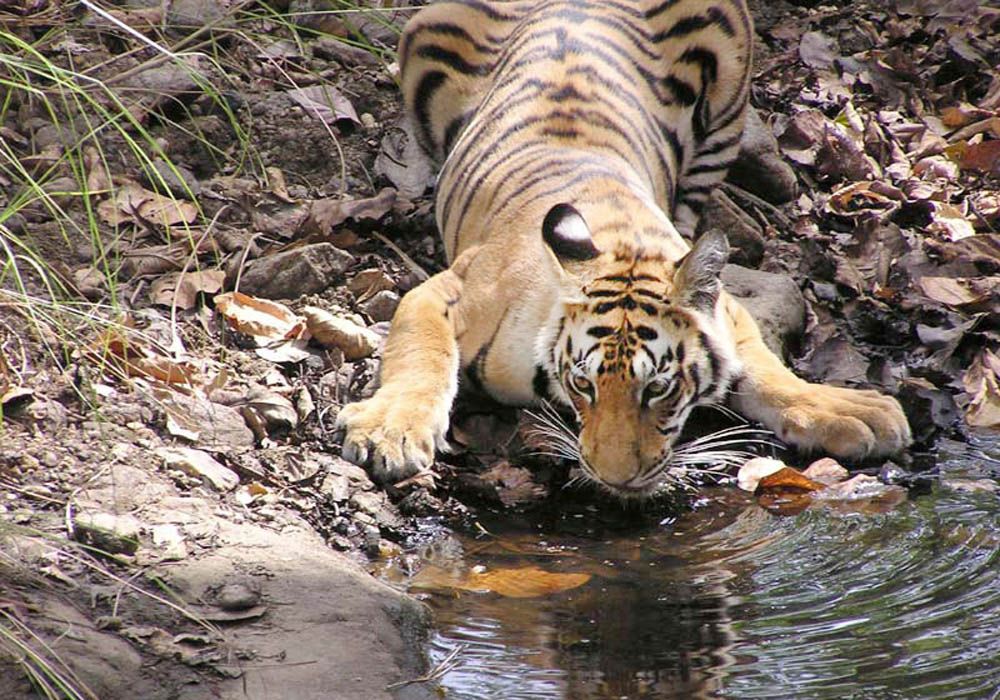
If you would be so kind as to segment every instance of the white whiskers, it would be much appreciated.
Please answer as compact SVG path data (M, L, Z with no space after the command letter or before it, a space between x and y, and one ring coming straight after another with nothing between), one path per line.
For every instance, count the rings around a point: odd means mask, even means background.
M670 457L626 484L627 489L637 494L659 491L665 492L677 489L692 489L704 478L729 477L733 470L757 455L745 447L756 445L776 448L781 446L767 438L772 434L768 431L743 424L722 429L695 439L675 447ZM601 485L605 485L593 468L582 459L580 442L575 430L550 402L541 402L537 410L525 412L534 421L529 433L541 446L529 454L558 458L576 462L580 471L568 481L566 488L588 481ZM730 409L713 403L712 407L731 417L739 417ZM606 487L613 493L625 493Z

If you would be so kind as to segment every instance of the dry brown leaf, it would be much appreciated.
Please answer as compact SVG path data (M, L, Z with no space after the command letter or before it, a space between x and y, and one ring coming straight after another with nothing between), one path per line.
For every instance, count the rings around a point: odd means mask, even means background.
M206 270L181 273L172 273L164 275L153 282L150 289L150 298L152 303L161 305L170 306L176 305L179 309L191 309L196 305L199 294L215 295L223 288L225 272L220 270Z
M168 384L194 385L198 377L198 372L193 363L186 361L177 361L159 354L150 346L135 340L130 340L116 330L110 330L90 346L90 352L98 356L102 362L108 363L126 376L150 379Z
M330 232L332 228L350 219L360 220L364 219L375 220L381 219L384 215L390 211L396 200L396 190L389 188L384 188L375 197L357 200L325 199L317 200L311 203L308 218L304 225L310 230L325 234Z
M454 572L428 565L418 573L411 582L412 587L430 589L454 589L484 593L492 592L506 597L517 598L528 598L545 596L573 589L583 585L590 580L591 575L582 573L564 573L550 572L534 566L511 568L499 568L485 571L474 569L460 575Z
M968 219L960 208L954 205L940 202L930 202L932 222L927 226L927 230L938 235L946 240L957 241L975 235L975 231L972 221Z
M963 386L971 398L966 410L966 421L970 426L1000 429L1000 357L985 348L976 357L962 379Z
M989 118L994 115L991 111L982 109L967 103L961 103L961 104L943 109L941 113L941 118L943 125L950 129L955 129L960 128L977 121Z
M781 460L763 457L755 457L744 463L740 468L737 475L737 483L740 489L750 492L755 492L761 479L777 472L787 467Z
M924 276L917 281L917 285L923 294L931 299L947 305L959 308L969 308L973 310L979 307L988 305L992 298L1000 294L1000 277L956 278L933 276Z
M306 113L327 123L332 124L340 120L349 120L355 123L361 123L351 101L331 85L323 84L289 90L285 93L302 107Z
M807 477L801 472L790 467L785 467L777 471L761 478L755 491L756 496L766 493L807 493L824 489L824 484Z
M326 347L335 347L343 351L345 358L352 361L370 356L379 346L381 339L379 335L347 319L335 316L324 310L317 307L305 307L303 311L309 332L315 340Z
M280 200L293 205L297 201L289 194L283 172L279 168L271 166L264 169L267 176L271 193Z
M128 182L117 189L112 197L100 203L97 208L98 213L105 222L112 225L147 222L166 228L181 224L189 224L195 221L198 211L194 204L188 201L175 199L147 190L135 182Z
M904 197L903 192L899 189L878 181L863 181L852 183L832 193L826 205L828 211L841 216L854 218L864 216L875 215L884 220L899 208Z
M259 344L264 345L289 339L305 338L306 328L305 321L292 312L287 306L273 301L257 298L238 292L228 292L214 297L215 308L226 320L230 327L239 332L252 337Z
M964 150L960 163L962 169L1000 175L1000 140L990 140L968 145Z

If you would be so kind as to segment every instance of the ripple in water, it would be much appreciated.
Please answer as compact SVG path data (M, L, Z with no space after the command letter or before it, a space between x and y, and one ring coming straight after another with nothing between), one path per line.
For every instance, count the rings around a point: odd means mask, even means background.
M561 515L552 522L515 524L509 519L486 523L498 543L462 539L463 561L450 560L450 566L538 566L551 571L591 573L586 586L545 598L517 599L474 593L430 595L438 626L429 651L434 664L463 644L458 666L441 680L446 697L455 699L760 698L994 698L1000 685L1000 502L995 493L970 493L938 488L884 514L851 514L816 508L786 519L770 515L728 487L710 493L712 504L669 525L641 531L603 522L593 510ZM1000 471L997 444L986 450L943 457L941 471L980 478Z

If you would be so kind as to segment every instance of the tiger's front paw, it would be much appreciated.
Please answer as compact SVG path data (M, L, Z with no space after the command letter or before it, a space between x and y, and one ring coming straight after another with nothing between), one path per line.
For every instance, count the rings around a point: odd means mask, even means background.
M776 433L784 440L806 451L820 450L837 457L856 459L891 455L901 451L912 442L910 427L900 405L894 398L869 390L858 390L815 384L806 384L796 398L781 411Z
M446 433L449 421L449 405L439 399L389 392L383 389L370 399L342 407L337 419L335 429L344 431L342 454L344 458L361 466L367 466L376 480L383 483L395 482L431 466L434 462L435 450L447 451Z

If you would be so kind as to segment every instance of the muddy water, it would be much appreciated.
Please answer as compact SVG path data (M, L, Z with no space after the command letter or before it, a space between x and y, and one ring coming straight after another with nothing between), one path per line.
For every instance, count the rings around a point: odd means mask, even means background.
M811 509L790 518L771 515L731 486L705 490L696 510L674 521L610 517L588 505L560 507L557 515L482 520L491 537L455 536L426 547L418 566L423 572L406 580L435 609L436 627L428 654L437 663L461 646L456 666L440 680L445 697L457 699L600 698L994 698L1000 682L1000 493L962 491L938 484L885 513ZM534 598L511 598L492 593L428 590L426 571L448 572L454 577L476 565L486 571L531 566L557 573L590 574L584 586ZM942 479L1000 479L1000 439L943 448L938 465Z

